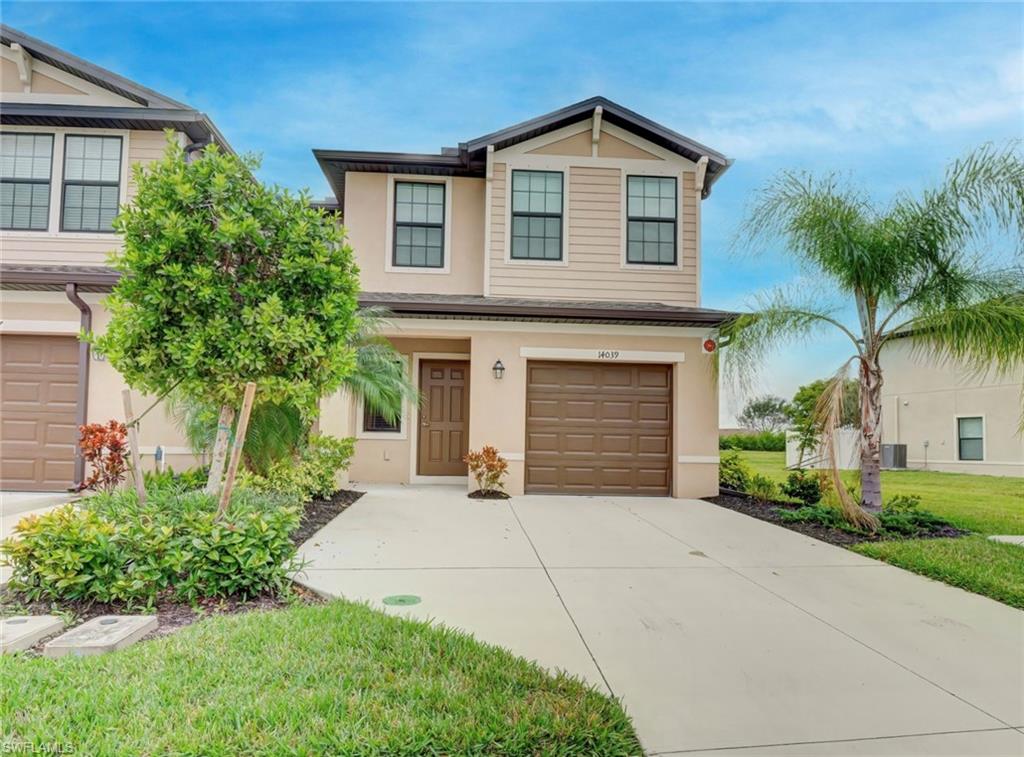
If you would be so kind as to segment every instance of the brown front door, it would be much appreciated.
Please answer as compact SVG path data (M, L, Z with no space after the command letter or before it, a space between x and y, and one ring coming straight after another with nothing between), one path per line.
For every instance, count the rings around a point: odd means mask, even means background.
M78 375L78 339L71 337L22 335L3 335L0 339L0 488L19 491L58 491L66 489L73 484L75 447L78 437L76 426Z
M463 361L425 360L420 363L420 387L423 399L419 414L420 420L418 443L418 474L430 476L462 476L467 474L467 465L462 461L468 450L469 370L469 363Z
M668 495L671 483L672 427L670 365L642 364L546 362L530 361L527 366L526 473L526 492Z

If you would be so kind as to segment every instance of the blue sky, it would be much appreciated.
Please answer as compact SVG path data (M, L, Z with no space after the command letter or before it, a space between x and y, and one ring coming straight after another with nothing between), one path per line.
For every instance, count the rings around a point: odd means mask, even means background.
M666 4L528 4L524 5L277 3L86 3L58 4L3 2L3 21L209 113L236 149L263 153L265 179L324 196L329 190L309 150L314 147L431 152L599 93L733 157L737 161L704 205L703 305L740 309L753 292L795 280L798 274L777 249L752 258L730 255L729 244L753 192L781 168L847 171L881 202L901 190L916 190L938 179L947 161L981 142L1021 137L1024 129L1024 4ZM789 397L800 383L832 373L846 352L840 340L825 339L787 350L766 367L758 388ZM739 399L725 401L722 414L727 419Z

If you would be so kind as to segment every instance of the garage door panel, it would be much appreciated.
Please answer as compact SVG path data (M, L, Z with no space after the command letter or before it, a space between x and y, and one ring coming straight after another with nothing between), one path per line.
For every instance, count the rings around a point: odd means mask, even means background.
M658 365L546 363L531 361L527 366L526 490L589 494L604 492L651 494L668 494L671 482L671 371L669 366Z
M3 335L0 339L0 410L2 417L0 424L0 486L9 490L41 491L65 489L73 483L75 445L78 437L76 419L78 384L77 368L79 347L78 338L34 335Z

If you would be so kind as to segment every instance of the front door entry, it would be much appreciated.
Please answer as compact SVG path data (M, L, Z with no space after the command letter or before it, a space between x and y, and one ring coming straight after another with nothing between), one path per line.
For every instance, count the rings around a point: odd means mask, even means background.
M463 476L467 474L467 465L462 461L468 450L469 370L469 362L445 360L425 360L420 363L420 388L423 398L419 414L418 459L418 474L429 476Z

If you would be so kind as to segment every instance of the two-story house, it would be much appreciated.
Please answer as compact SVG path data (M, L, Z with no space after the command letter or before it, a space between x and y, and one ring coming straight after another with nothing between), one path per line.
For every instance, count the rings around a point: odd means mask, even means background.
M423 399L394 424L339 396L326 404L322 427L359 438L349 477L356 482L430 483L466 481L465 451L494 444L510 463L509 492L707 496L718 492L718 394L712 354L716 329L731 313L700 308L701 203L731 163L723 155L606 99L597 97L428 155L317 149L314 153L331 186L360 268L363 303L385 306L394 314L387 336L404 357Z
M165 129L171 129L185 148L194 151L212 142L229 149L210 119L194 109L4 25L0 29L0 291L0 488L8 490L62 490L82 479L84 464L74 455L78 424L124 417L121 376L77 338L80 330L103 329L109 316L99 302L117 278L106 265L107 255L121 244L110 226L119 206L132 200L131 165L161 157L166 144ZM171 462L192 460L183 438L163 412L151 413L139 431L143 454L151 455L160 444ZM136 412L149 403L136 395Z

